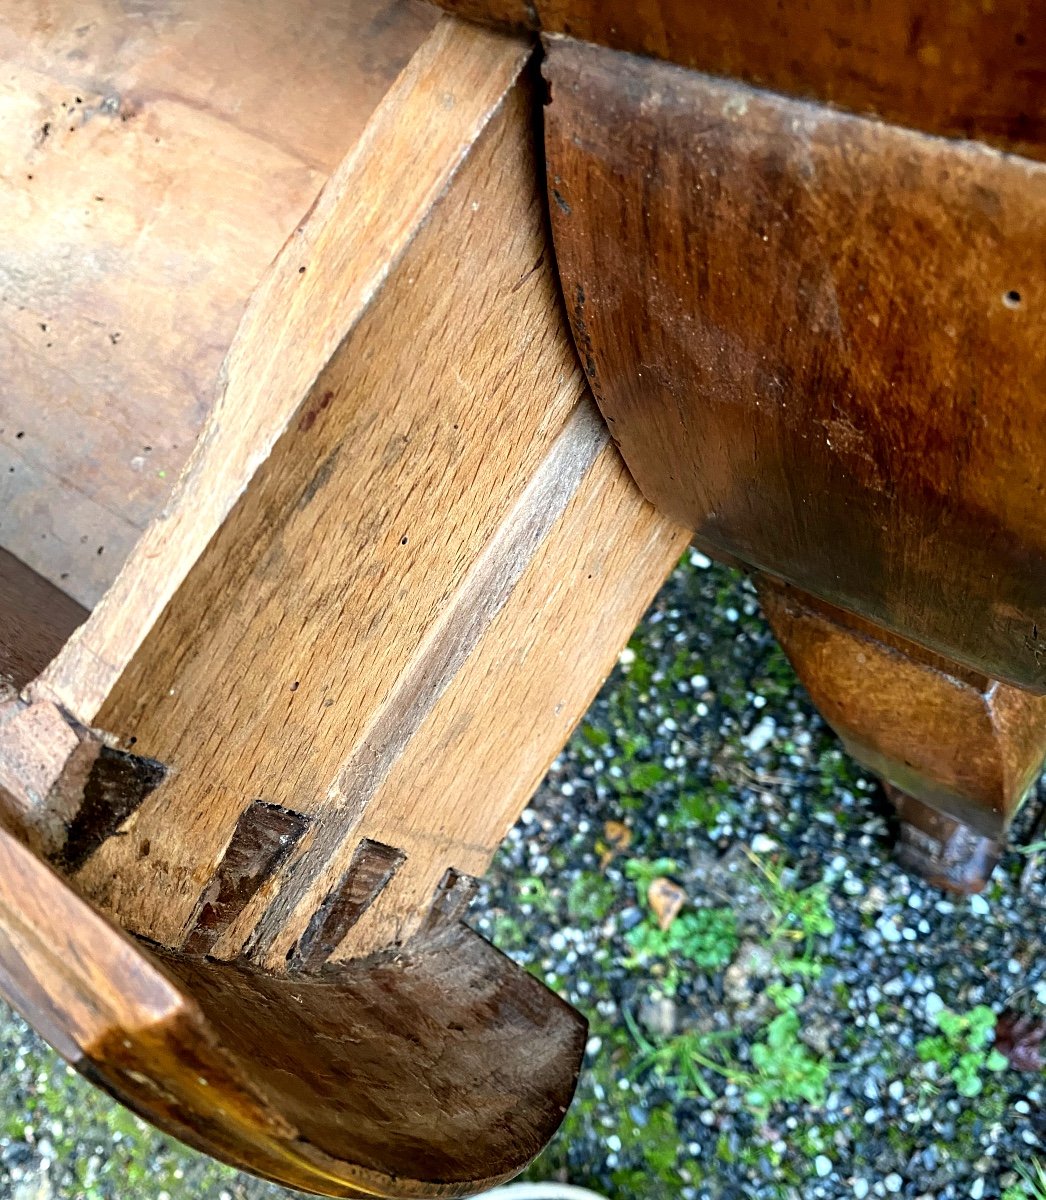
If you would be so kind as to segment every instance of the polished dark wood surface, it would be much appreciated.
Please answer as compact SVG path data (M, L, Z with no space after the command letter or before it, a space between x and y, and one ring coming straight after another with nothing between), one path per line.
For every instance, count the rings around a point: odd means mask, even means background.
M1042 397L1046 374L1046 173L1041 165L972 144L952 142L706 77L661 62L554 38L547 45L546 151L552 228L568 313L590 383L635 479L655 505L696 530L704 542L989 676L1041 691L1046 687L1046 462Z
M764 612L817 708L841 738L848 751L899 793L958 819L979 837L1003 843L1009 821L1036 780L1046 754L1046 698L964 669L788 586L763 578L758 586Z
M931 0L886 0L871 6L861 0L809 0L791 5L772 0L692 2L688 0L436 0L457 15L517 29L564 35L605 46L668 60L699 71L727 77L948 137L974 138L1036 157L1046 156L1046 112L1041 102L1046 72L1046 9L1034 0L1004 0L988 5L969 0L938 4Z

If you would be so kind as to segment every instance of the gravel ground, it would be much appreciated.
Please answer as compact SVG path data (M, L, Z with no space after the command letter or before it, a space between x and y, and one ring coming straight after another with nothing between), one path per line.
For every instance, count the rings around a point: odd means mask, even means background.
M1046 1017L1046 985L1041 939L1044 892L1041 875L1020 851L1007 855L984 899L952 900L904 875L892 862L890 817L874 783L847 760L812 707L762 620L749 583L692 551L660 594L604 690L507 842L471 914L474 926L585 1012L592 1024L586 1072L562 1132L527 1174L596 1188L617 1200L882 1197L1034 1197L1016 1173L1045 1154L1041 1070L1017 1070L990 1053L991 1024L1006 1010ZM290 1194L227 1170L153 1132L68 1072L16 1016L0 1010L0 1196L26 1200L49 1197L258 1198ZM1030 799L1016 833L1024 838L1045 800L1041 791ZM654 917L682 899L684 905L663 934ZM1021 1066L1040 1067L1033 1044Z

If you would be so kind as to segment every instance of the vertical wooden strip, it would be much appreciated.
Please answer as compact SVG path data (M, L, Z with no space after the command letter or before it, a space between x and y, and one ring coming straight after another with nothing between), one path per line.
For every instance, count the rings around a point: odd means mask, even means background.
M188 954L206 954L267 880L271 878L291 853L308 827L310 821L301 814L280 806L256 801L239 818L228 846L215 873L202 893L190 925L190 932L182 947Z
M390 881L406 857L399 849L365 839L359 843L347 871L313 915L305 932L290 954L294 967L304 972L316 972L323 966L341 941Z

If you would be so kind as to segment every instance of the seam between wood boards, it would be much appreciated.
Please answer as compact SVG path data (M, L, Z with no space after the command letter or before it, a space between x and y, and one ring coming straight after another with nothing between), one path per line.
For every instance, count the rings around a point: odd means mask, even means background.
M310 387L403 256L525 66L531 44L445 17L412 59L368 123L358 141L285 246L251 300L219 376L217 402L166 509L146 531L111 588L90 617L26 693L33 699L50 699L86 725L93 721L113 685L308 395ZM417 115L424 127L410 136L423 146L427 124L435 142L451 143L427 185L411 184L419 164L407 154L395 175L383 173L383 166L396 159L387 146L408 124L404 110ZM463 73L469 65L478 66L482 84L457 97L448 91L433 95L441 81ZM308 343L308 332L318 327L326 329L321 344L305 364L287 366L295 347ZM392 249L346 279L352 258L390 240ZM266 420L257 418L258 397L276 398L277 410ZM403 191L415 193L408 222L398 219ZM369 172L381 183L377 198L363 186L358 178ZM448 117L464 106L467 110L454 124L458 136L448 135ZM224 429L237 418L242 426L235 440ZM310 251L325 250L311 276ZM262 369L246 360L262 348ZM218 490L215 480L232 480Z
M454 599L431 630L408 671L402 675L327 792L328 807L319 813L305 845L285 869L283 887L275 894L248 939L250 956L258 960L272 948L338 851L352 842L352 830L360 825L371 798L453 682L461 668L505 606L533 558L552 531L610 439L609 431L587 395L574 409L503 526L485 546Z

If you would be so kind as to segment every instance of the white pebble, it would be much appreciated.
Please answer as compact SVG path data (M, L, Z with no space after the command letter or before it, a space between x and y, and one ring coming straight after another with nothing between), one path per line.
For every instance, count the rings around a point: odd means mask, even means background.
M895 1080L890 1085L888 1089L888 1093L891 1098L896 1101L900 1101L904 1095L904 1086L903 1082L899 1080Z
M982 1177L975 1180L971 1186L969 1192L970 1200L980 1200L984 1193L985 1187L985 1179Z
M620 651L618 658L618 662L623 666L631 665L635 660L635 653L630 647L626 647Z
M896 1193L900 1191L903 1185L903 1179L898 1173L891 1173L884 1178L884 1185L887 1191L891 1193Z
M818 1155L815 1159L814 1163L816 1174L821 1178L825 1178L831 1174L833 1165L830 1159L824 1155Z
M859 1177L854 1180L853 1187L853 1193L857 1200L865 1200L869 1193L870 1189L869 1180Z
M974 894L969 897L969 906L970 910L974 915L981 916L987 916L990 912L990 907L987 901L982 895ZM980 1184L983 1189L983 1179L976 1182Z
M749 733L742 740L746 748L753 753L757 753L764 749L773 739L776 733L776 724L773 719L767 717L760 720Z
M751 842L751 848L754 853L759 854L768 854L773 852L778 848L778 844L772 839L761 833L757 833L753 838Z
M927 994L924 1003L924 1008L927 1018L932 1021L945 1007L944 1001L936 992L931 992Z
M695 550L691 550L689 557L690 564L697 569L708 569L711 565L711 560L703 554Z

